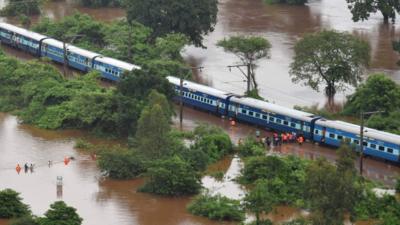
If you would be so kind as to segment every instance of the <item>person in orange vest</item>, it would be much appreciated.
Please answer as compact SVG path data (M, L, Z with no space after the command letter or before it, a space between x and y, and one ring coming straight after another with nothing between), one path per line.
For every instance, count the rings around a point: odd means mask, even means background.
M301 146L304 141L304 137L303 136L299 136L298 139L299 146L300 144Z
M290 133L288 133L287 137L288 135L288 142L292 142L293 140L293 135Z
M19 174L21 170L21 168L19 164L17 164L16 169L17 173Z
M282 139L282 143L286 143L287 141L287 136L285 132L284 131L281 135Z

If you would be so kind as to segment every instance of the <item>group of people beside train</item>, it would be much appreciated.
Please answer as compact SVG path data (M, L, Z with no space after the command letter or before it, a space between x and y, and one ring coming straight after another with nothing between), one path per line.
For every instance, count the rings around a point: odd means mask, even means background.
M274 131L272 132L272 136L267 136L263 137L262 138L259 130L255 131L256 140L263 144L266 147L277 146L281 146L282 144L291 143L297 143L300 145L304 144L305 139L303 135L302 134L298 134L295 132L280 132ZM240 138L238 143L239 145L243 143L242 139Z

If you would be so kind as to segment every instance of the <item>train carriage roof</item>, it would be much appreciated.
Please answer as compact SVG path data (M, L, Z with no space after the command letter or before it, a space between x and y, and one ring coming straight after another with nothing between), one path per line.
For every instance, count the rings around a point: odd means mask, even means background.
M313 119L317 117L319 117L313 114L293 109L285 107L270 103L265 101L252 98L244 97L233 97L230 101L237 103L260 109L260 110L272 113L274 113L286 116L304 121L309 122Z
M96 58L96 61L104 63L110 65L118 67L128 71L132 71L134 69L141 69L141 67L136 65L132 64L126 62L111 58L107 57L105 57L101 56L101 57Z
M83 49L75 46L70 45L67 47L68 51L69 51L74 53L85 57L91 59L96 56L100 56L100 54Z
M47 37L47 36L39 34L35 32L30 31L16 26L6 23L4 23L0 22L0 27L7 30L14 32L19 34L33 39L34 40L39 41L42 39Z
M230 94L227 92L223 91L204 85L196 83L190 81L184 80L183 85L186 88L193 90L210 95L223 99L227 98ZM170 81L169 82L179 86L180 84L180 78L175 77L171 76L169 76L166 78Z
M331 120L321 119L317 121L316 120L316 124L324 127L328 127L348 132L355 134L359 134L360 132L360 126L342 121L338 121L338 120L335 121ZM400 135L393 134L386 132L366 127L365 126L364 132L364 136L370 138L378 140L385 141L399 145L400 145Z
M50 45L56 47L60 49L63 49L63 42L57 40L52 38L48 38L50 39L46 39L42 42L48 45Z

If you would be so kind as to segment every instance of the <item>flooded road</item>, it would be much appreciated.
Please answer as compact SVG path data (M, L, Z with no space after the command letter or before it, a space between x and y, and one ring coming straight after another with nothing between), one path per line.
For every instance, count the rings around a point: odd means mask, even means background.
M84 225L114 224L125 225L146 225L163 224L168 225L185 224L198 225L203 224L212 225L221 224L204 218L193 216L186 212L186 206L191 198L165 198L136 192L137 188L143 184L143 180L139 179L130 181L101 180L99 171L95 162L87 155L74 150L74 139L86 135L78 131L65 131L67 132L41 130L24 125L19 125L15 117L5 114L0 114L0 189L11 188L21 193L25 203L30 205L34 214L41 215L46 211L52 202L61 199L77 209L84 221ZM14 169L18 162L22 166L26 163L34 163L36 166L33 173L23 171L18 175ZM56 182L57 176L63 176L63 191L57 193ZM65 156L72 156L76 159L66 166L62 162ZM47 160L53 160L53 166L48 167Z
M292 83L288 73L293 54L293 45L306 33L313 32L325 29L333 29L352 33L366 40L370 43L372 51L371 65L368 73L382 71L386 72L394 80L400 82L400 71L396 63L399 57L392 49L392 41L400 38L399 23L393 24L384 24L380 13L372 15L368 21L354 23L351 19L351 14L347 8L346 0L310 0L306 6L265 5L262 0L219 0L218 22L214 32L205 37L204 44L209 48L205 49L190 47L185 48L184 56L187 62L195 66L204 66L203 70L199 72L201 81L217 88L238 94L242 94L245 90L245 85L243 77L240 71L233 68L230 72L227 66L238 64L238 59L233 55L225 52L220 48L215 47L217 41L230 36L239 34L244 35L259 35L267 38L272 43L271 58L260 61L256 72L261 95L272 102L287 106L300 105L324 105L326 99L323 93L318 93L307 87ZM122 18L125 14L122 9L110 8L91 9L78 6L71 0L50 2L44 6L43 15L56 19L60 19L77 11L90 14L95 18L104 21ZM338 93L335 100L339 103L343 102L346 94L350 94L353 90L349 90L345 93ZM8 22L19 23L14 19L2 19ZM4 5L7 0L0 0L0 6ZM37 22L37 16L32 19Z

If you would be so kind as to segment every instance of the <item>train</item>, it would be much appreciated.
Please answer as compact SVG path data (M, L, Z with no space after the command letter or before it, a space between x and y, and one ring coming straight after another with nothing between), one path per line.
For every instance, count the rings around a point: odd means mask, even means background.
M177 94L175 99L179 101L182 96L183 104L221 116L225 116L231 118L261 127L281 132L295 132L302 135L307 139L314 142L339 147L345 140L356 147L360 144L360 126L342 121L325 119L321 116L281 106L264 101L248 97L244 97L186 80L183 81L182 92L181 96L180 78L169 76L167 78ZM7 23L0 23L0 42L40 57L47 57L58 63L64 63L64 53L63 42ZM104 79L118 81L124 72L141 68L139 66L108 57L67 44L67 62L69 66L83 72L94 70L99 71ZM393 134L365 127L363 143L363 153L381 159L396 163L400 163L400 135Z

